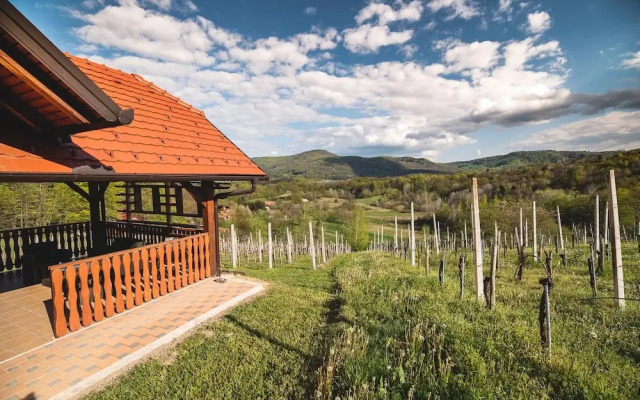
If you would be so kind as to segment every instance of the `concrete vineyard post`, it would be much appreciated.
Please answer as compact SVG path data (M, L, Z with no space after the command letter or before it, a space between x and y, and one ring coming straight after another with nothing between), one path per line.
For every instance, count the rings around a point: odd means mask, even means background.
M439 254L440 252L439 240L438 233L436 218L435 213L433 213L433 219L434 233L433 238L434 236L434 245L436 249L436 254Z
M269 269L273 268L273 251L272 236L271 223L268 223L268 263Z
M523 236L524 238L523 221L523 211L522 207L520 207L519 212L519 232L520 234L519 239L519 243L524 243Z
M321 244L322 262L324 264L326 264L326 252L325 243L324 226L321 226L321 239L322 243Z
M291 264L292 262L292 241L291 234L288 227L286 228L287 242L287 258L288 264Z
M235 269L237 266L237 245L235 237L235 227L232 223L230 229L231 251L232 267Z
M620 230L617 195L615 176L614 170L610 170L608 185L609 197L609 230L611 235L613 280L615 303L622 310L625 306L624 279L622 261L620 237Z
M476 295L478 300L482 300L484 296L483 289L482 249L481 238L481 232L479 212L477 178L472 178L472 220L473 242L474 266Z
M394 251L396 256L398 256L398 219L396 214L395 219L395 224L394 243Z
M563 264L567 264L564 260L565 258L566 260L566 254L562 229L560 212L559 210L559 206L557 206L557 221L559 233L559 245L561 253L563 256Z
M600 234L599 217L599 195L595 195L594 214L594 227L593 242L595 251L597 254L600 250L600 242L599 238Z
M316 267L316 260L315 247L314 242L312 221L309 221L309 240L310 238L309 245L309 251L312 257L312 266L315 271Z

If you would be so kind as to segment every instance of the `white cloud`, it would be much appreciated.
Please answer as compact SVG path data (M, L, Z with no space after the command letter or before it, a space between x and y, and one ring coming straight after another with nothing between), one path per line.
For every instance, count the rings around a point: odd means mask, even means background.
M407 30L396 32L390 31L389 27L385 25L375 25L365 24L355 28L346 29L343 33L345 47L349 50L355 53L364 53L377 52L380 47L391 45L402 44L412 39L413 35L413 30Z
M399 9L394 9L387 4L376 2L370 4L364 8L356 15L355 19L358 25L360 25L369 20L378 17L378 25L386 25L392 22L404 20L409 21L417 21L420 19L423 8L421 1L413 1L409 3L400 3L401 5Z
M511 6L512 0L499 0L499 7L498 11L504 13L510 13L511 11Z
M210 120L251 155L262 155L274 151L289 153L320 147L354 153L414 155L436 157L442 150L476 142L469 134L489 125L507 126L545 121L567 112L573 100L572 93L565 88L564 56L558 41L543 42L538 35L518 41L465 42L458 40L439 41L435 48L442 51L441 58L427 63L401 60L416 51L416 44L411 43L414 29L392 30L387 24L415 22L421 19L415 2L373 7L368 5L357 15L362 24L339 33L335 28L315 29L287 37L248 38L223 28L202 17L180 18L161 11L148 11L131 1L104 7L91 13L75 13L84 24L75 31L91 59L128 71L137 73L205 111ZM387 45L398 45L397 60L364 65L343 65L334 57L336 45L342 40L348 49L357 52L374 52ZM580 100L596 108L597 100L590 97ZM615 96L609 96L607 107L618 102Z
M629 141L640 135L640 111L612 111L604 115L564 124L557 127L544 130L533 134L530 138L512 143L508 146L519 148L550 148L560 150L583 150L596 151L606 149L624 149L637 148L637 142Z
M431 0L427 5L433 13L443 10L447 10L449 14L446 19L451 20L457 18L461 18L467 20L482 14L475 4L472 0Z
M318 8L309 6L303 10L304 14L309 15L316 15L317 11L317 9Z
M542 33L549 29L551 25L551 19L549 13L542 11L531 13L527 15L527 31L533 34L537 34Z
M629 53L627 54L625 59L622 61L621 66L623 68L630 69L634 69L634 68L640 71L640 51L639 51L635 53Z

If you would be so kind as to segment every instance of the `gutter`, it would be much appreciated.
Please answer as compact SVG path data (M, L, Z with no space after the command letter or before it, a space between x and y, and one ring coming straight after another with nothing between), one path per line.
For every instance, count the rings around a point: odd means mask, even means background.
M253 178L252 180L251 178L251 188L248 189L236 190L228 192L224 192L220 193L214 195L214 200L223 199L225 199L232 196L236 196L249 194L254 193L257 187L257 178Z

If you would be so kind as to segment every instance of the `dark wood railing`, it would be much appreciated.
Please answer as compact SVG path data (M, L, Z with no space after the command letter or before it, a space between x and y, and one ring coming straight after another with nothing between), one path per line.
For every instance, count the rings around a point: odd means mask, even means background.
M92 247L89 222L80 222L76 223L70 223L18 229L0 230L0 272L6 270L10 270L22 267L22 257L24 254L24 248L31 244L40 243L55 243L58 249L66 249L71 251L71 255L76 258L86 254Z
M160 243L76 261L50 266L54 324L55 337L61 337L69 331L74 331L124 311L211 276L210 254L208 232Z
M135 239L146 244L160 243L170 237L180 238L204 232L201 228L192 227L170 226L141 222L110 221L106 223L107 237L107 242L108 246L112 246L117 238Z

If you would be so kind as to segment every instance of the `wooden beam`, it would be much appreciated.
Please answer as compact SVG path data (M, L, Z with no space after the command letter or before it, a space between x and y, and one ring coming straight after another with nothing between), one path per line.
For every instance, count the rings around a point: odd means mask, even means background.
M75 183L73 182L65 182L67 186L86 200L89 201L90 199L90 195L84 190Z
M0 49L0 64L9 70L13 74L26 83L30 87L50 102L57 108L64 113L76 123L84 123L88 125L89 121L68 104L36 78L6 53Z

